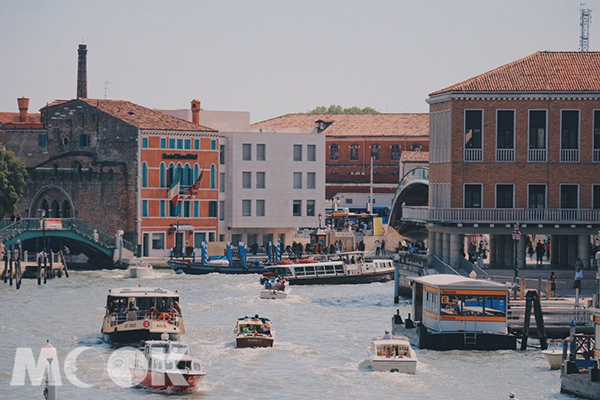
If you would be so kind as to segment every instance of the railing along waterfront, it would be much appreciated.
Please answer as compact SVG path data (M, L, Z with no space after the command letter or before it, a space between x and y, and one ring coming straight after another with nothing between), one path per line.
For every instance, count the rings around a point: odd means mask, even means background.
M427 222L428 221L451 222L496 223L512 223L516 221L523 223L597 223L600 219L600 209L506 209L464 208L436 208L406 206L402 208L402 220Z

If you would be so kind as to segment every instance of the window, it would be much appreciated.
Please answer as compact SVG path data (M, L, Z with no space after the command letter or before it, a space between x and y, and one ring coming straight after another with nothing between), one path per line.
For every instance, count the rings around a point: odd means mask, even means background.
M546 110L538 110L536 111L530 111L529 116L529 149L546 149Z
M175 149L176 147L176 143L175 139L169 139L169 148L171 149Z
M220 165L225 165L225 145L221 145L220 148L219 161Z
M391 158L390 156L391 161L399 161L400 159L400 146L397 144L393 144L391 147Z
M200 213L199 207L199 203L198 201L194 201L193 204L193 216L194 218L198 218Z
M152 249L157 249L155 250L164 249L165 237L164 233L152 233Z
M315 216L315 200L307 200L306 207L306 216Z
M167 145L167 139L165 138L160 138L160 148L162 149L166 149Z
M219 176L219 190L222 194L223 193L225 192L225 173L220 173Z
M592 200L592 208L595 209L600 209L600 185L593 185L592 188L593 199Z
M164 200L160 200L159 207L160 217L165 217L166 213L165 215L166 205L166 201Z
M309 145L311 144L307 145L307 161L316 161L316 145Z
M561 184L560 187L560 205L561 209L578 209L578 185L570 184Z
M470 149L482 149L482 117L483 111L479 110L465 110L465 148Z
M355 161L359 159L359 152L360 146L357 144L354 144L350 145L350 160Z
M273 234L263 234L262 243L264 245L268 245L269 243L273 243Z
M145 162L143 162L142 165L142 187L148 187L148 164Z
M169 216L173 217L178 216L180 215L181 209L181 202L178 203L177 206L174 206L172 202L169 201Z
M265 172L256 172L256 188L259 189L265 189L266 185L266 183Z
M335 161L338 160L339 156L339 146L336 144L332 144L330 147L330 159L331 161Z
M256 160L259 161L265 161L266 159L266 145L264 144L257 144L256 147Z
M562 149L578 149L579 141L579 110L563 110L561 117L561 145Z
M177 139L177 149L183 149L183 139Z
M241 234L232 234L231 237L231 244L234 246L238 246L242 239Z
M600 110L594 110L593 133L593 162L600 162Z
M166 168L165 164L161 162L160 166L159 167L159 187L164 188L162 187L166 187Z
M217 146L217 140L215 139L211 139L211 143L210 148L212 150L216 150Z
M219 201L219 220L221 221L225 220L225 201Z
M217 216L217 201L210 201L209 204L209 217L212 218L216 218Z
M482 208L482 203L481 199L482 195L482 184L466 184L464 190L465 195L464 198L464 208Z
M147 147L148 149L148 139L149 138L146 137L142 138L142 148L146 149Z
M378 144L374 144L372 145L371 146L371 157L372 157L374 161L379 161L380 157L380 145Z
M248 234L247 237L247 245L250 246L257 244L258 246L258 234Z
M250 189L251 187L251 172L242 172L242 188L246 189Z
M185 218L189 218L190 216L190 201L184 201L183 204L183 217Z
M302 145L293 145L293 160L296 161L302 161Z
M498 184L496 187L496 208L514 208L513 196L514 196L514 184Z
M184 149L189 150L191 149L191 139L185 139L184 144Z
M142 216L144 217L148 217L148 201L146 200L142 200Z
M38 143L39 147L46 147L47 145L47 135L45 134L39 134L38 139Z
M531 184L528 188L528 209L546 209L546 185L536 184Z
M515 113L513 110L499 110L497 113L497 149L514 149L514 135Z
M202 242L206 242L206 233L204 232L195 232L194 235L194 247L197 248L201 248L202 246Z
M200 140L198 139L194 139L194 149L199 150L200 150Z
M296 189L302 189L302 173L300 172L294 172L293 175L293 188Z
M242 200L242 216L251 216L251 200Z
M251 144L242 144L242 160L248 161L252 160L251 155Z
M210 189L216 189L216 167L213 163L210 168Z
M79 146L80 146L84 147L89 146L89 135L85 134L81 134L80 136L79 134Z
M257 200L256 201L256 216L260 216L264 217L265 215L265 200L261 199Z
M316 179L316 173L312 172L308 172L307 175L307 189L315 189L316 187L316 183L315 185Z
M301 211L302 201L300 200L293 200L293 216L301 216Z

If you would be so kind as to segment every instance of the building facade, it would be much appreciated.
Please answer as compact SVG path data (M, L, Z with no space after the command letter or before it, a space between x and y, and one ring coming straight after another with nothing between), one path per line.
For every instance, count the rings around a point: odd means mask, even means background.
M557 267L572 267L578 257L589 266L591 237L597 234L600 220L600 52L538 52L529 56L449 87L429 94L430 124L429 208L404 208L403 219L425 222L428 228L430 256L436 256L454 267L458 265L466 234L489 234L490 264L515 268L515 273L525 266L525 246L530 239L549 239L551 265Z

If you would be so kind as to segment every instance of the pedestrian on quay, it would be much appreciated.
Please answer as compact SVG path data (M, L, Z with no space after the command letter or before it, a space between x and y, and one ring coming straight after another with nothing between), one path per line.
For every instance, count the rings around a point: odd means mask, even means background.
M556 283L557 279L555 274L553 270L550 275L549 279L551 286L551 296L557 297L556 292Z
M573 287L575 289L579 289L579 292L581 289L581 282L583 278L583 274L581 270L581 268L577 268L574 278L574 282Z
M595 263L595 267L597 270L600 266L600 247L597 252L596 252L594 257Z
M541 265L544 253L545 252L544 247L540 240L539 239L536 245L536 250L537 264Z

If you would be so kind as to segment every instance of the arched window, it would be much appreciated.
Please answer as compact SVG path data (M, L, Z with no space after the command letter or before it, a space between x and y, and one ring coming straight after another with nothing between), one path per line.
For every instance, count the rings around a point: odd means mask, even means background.
M52 201L51 206L50 215L46 215L49 217L54 218L60 218L60 206L57 200L56 199Z
M359 160L359 155L360 145L356 144L352 144L351 146L350 144L350 160L354 161Z
M161 161L160 168L160 177L159 187L162 187L160 188L166 187L166 168L164 163L162 162Z
M148 187L148 164L145 162L143 162L142 165L142 187Z
M380 145L378 144L374 144L372 145L371 146L371 157L372 157L374 161L379 161L380 157Z
M335 143L331 145L330 150L330 160L334 161L339 159L339 146Z
M391 147L391 160L394 161L399 161L400 159L400 146L397 144L393 144Z
M169 164L169 165L167 177L167 185L165 186L169 187L172 185L175 174L175 167L173 163Z
M216 166L213 164L211 164L210 171L210 188L212 189L216 189L217 182L216 181Z
M182 185L186 186L190 186L193 184L192 179L193 179L192 174L193 170L190 168L189 164L186 164L183 171L182 184Z
M62 204L62 210L63 218L71 218L71 212L70 203L66 200L64 200Z
M194 167L194 176L192 184L195 184L199 177L200 171L199 165L197 164L195 164Z
M41 211L43 211L45 212L45 216L47 217L51 216L49 214L49 205L47 200L45 199L44 199L41 204L40 213L41 215Z

